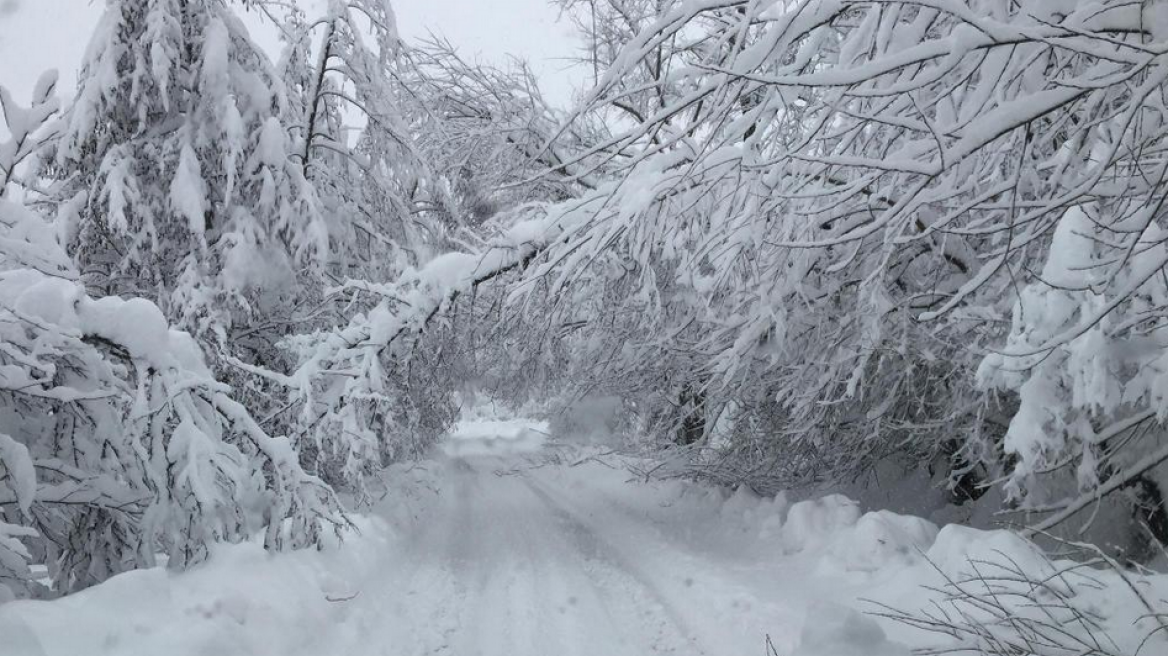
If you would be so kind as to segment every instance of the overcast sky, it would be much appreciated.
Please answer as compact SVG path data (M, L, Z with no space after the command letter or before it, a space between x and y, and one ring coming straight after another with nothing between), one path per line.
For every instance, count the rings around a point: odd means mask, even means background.
M511 55L527 58L539 77L548 99L561 106L570 103L572 87L582 81L584 73L578 68L571 70L567 59L575 53L577 44L567 20L558 22L558 11L545 0L391 0L403 37L409 39L423 37L430 33L445 37L457 47L465 58L501 64ZM57 68L61 74L63 90L73 90L76 80L76 69L85 51L91 32L104 6L104 0L0 0L0 84L10 88L18 98L27 99L40 73L47 68ZM254 25L255 20L247 20L257 41L269 48L272 38Z

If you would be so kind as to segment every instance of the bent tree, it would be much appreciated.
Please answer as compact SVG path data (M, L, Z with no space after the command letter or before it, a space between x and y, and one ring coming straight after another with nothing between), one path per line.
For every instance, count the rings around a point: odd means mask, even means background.
M1164 457L1164 237L1165 159L1163 149L1168 27L1161 4L1124 2L1056 3L1023 0L805 1L708 0L657 4L655 21L628 33L573 119L620 112L612 133L567 163L615 171L616 182L591 195L591 215L546 253L531 275L577 291L550 311L580 332L586 375L648 392L663 383L703 391L720 455L699 465L720 478L778 477L788 483L859 472L888 454L949 458L954 486L976 468L983 485L1000 475L1019 507L1046 511L1081 508L1098 494L1155 486ZM612 1L598 5L635 9L646 3Z

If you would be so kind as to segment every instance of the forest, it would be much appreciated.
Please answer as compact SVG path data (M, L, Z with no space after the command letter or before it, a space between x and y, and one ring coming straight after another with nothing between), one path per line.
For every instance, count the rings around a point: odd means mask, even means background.
M47 70L34 89L0 88L0 602L68 597L132 570L203 568L223 544L260 542L271 553L338 549L405 466L428 459L471 407L487 401L513 415L540 417L554 437L604 429L607 457L627 458L644 482L802 499L840 490L876 511L875 489L912 489L919 503L890 509L1010 532L1136 591L1140 650L1084 640L1102 632L1060 587L1050 625L1081 622L1083 632L1019 620L992 592L956 586L973 611L937 618L886 608L882 616L963 641L965 653L1135 656L1168 648L1168 539L1168 2L1157 0L551 0L575 33L588 81L568 108L546 101L537 75L521 61L499 66L464 56L449 40L401 37L390 0L108 0L71 90ZM255 21L279 31L281 51L265 52L248 33ZM1020 564L1001 579L1049 584Z

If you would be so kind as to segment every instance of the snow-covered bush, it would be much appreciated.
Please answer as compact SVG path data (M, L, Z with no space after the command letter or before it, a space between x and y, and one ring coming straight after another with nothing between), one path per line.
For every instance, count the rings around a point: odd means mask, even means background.
M887 607L875 613L937 636L933 644L917 651L928 654L973 653L995 656L1061 656L1072 653L1087 656L1130 656L1159 648L1168 625L1168 613L1159 599L1148 599L1134 575L1121 571L1115 563L1052 562L1041 556L1024 561L1015 560L1010 553L998 551L987 559L969 560L961 572L952 576L942 571L944 583L930 590L939 597L930 607L915 611ZM1085 597L1107 590L1127 598L1124 605L1113 605L1136 617L1137 630L1145 636L1141 643L1119 642L1111 635L1112 618ZM1110 572L1097 570L1093 565L1112 568Z

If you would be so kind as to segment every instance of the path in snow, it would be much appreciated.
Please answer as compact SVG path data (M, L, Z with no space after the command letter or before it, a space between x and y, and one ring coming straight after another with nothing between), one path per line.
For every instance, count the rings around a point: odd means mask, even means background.
M927 605L921 584L938 585L940 570L953 577L970 564L1005 554L1035 573L1051 565L1016 535L951 526L940 531L923 520L878 511L861 516L855 503L837 496L793 504L675 482L647 484L588 449L542 449L530 431L501 429L452 441L443 457L389 471L386 496L339 548L269 555L256 543L221 546L209 562L181 575L156 569L126 573L85 591L51 602L21 601L0 605L0 656L229 656L643 656L662 654L703 656L909 656L904 643L920 646L929 637L898 624L857 613L875 608L865 598L907 609ZM1118 609L1124 589L1116 583L1083 599L1092 607ZM1133 606L1115 614L1114 627L1133 646L1143 634L1130 628L1141 611ZM1168 597L1168 577L1160 577L1150 593Z
M720 494L696 488L686 499L675 483L658 487L630 481L630 473L594 458L578 463L541 448L528 431L505 435L478 435L450 444L446 455L389 476L390 493L373 511L385 521L365 519L363 532L333 551L269 555L256 544L226 546L209 563L182 575L158 569L123 574L98 587L52 602L16 602L0 608L0 656L236 654L294 656L641 656L659 654L725 656L766 655L768 634L780 656L850 656L902 655L908 652L886 641L873 621L861 618L859 639L848 638L843 648L811 649L802 629L810 609L821 600L856 599L847 587L811 579L806 564L781 558L773 536L759 540L757 517L725 523L727 503ZM830 613L849 621L860 616L836 606Z
M739 617L719 617L719 604L734 585L720 575L721 565L694 555L684 541L669 538L647 526L634 508L623 506L602 489L565 475L564 466L531 467L526 459L469 455L444 462L439 504L397 554L384 579L364 589L355 613L363 616L357 624L370 629L352 632L340 653L411 655L433 654L501 656L546 655L742 654L763 652L765 624L756 625L753 639L741 621L750 601L721 606ZM783 615L776 608L772 620Z

